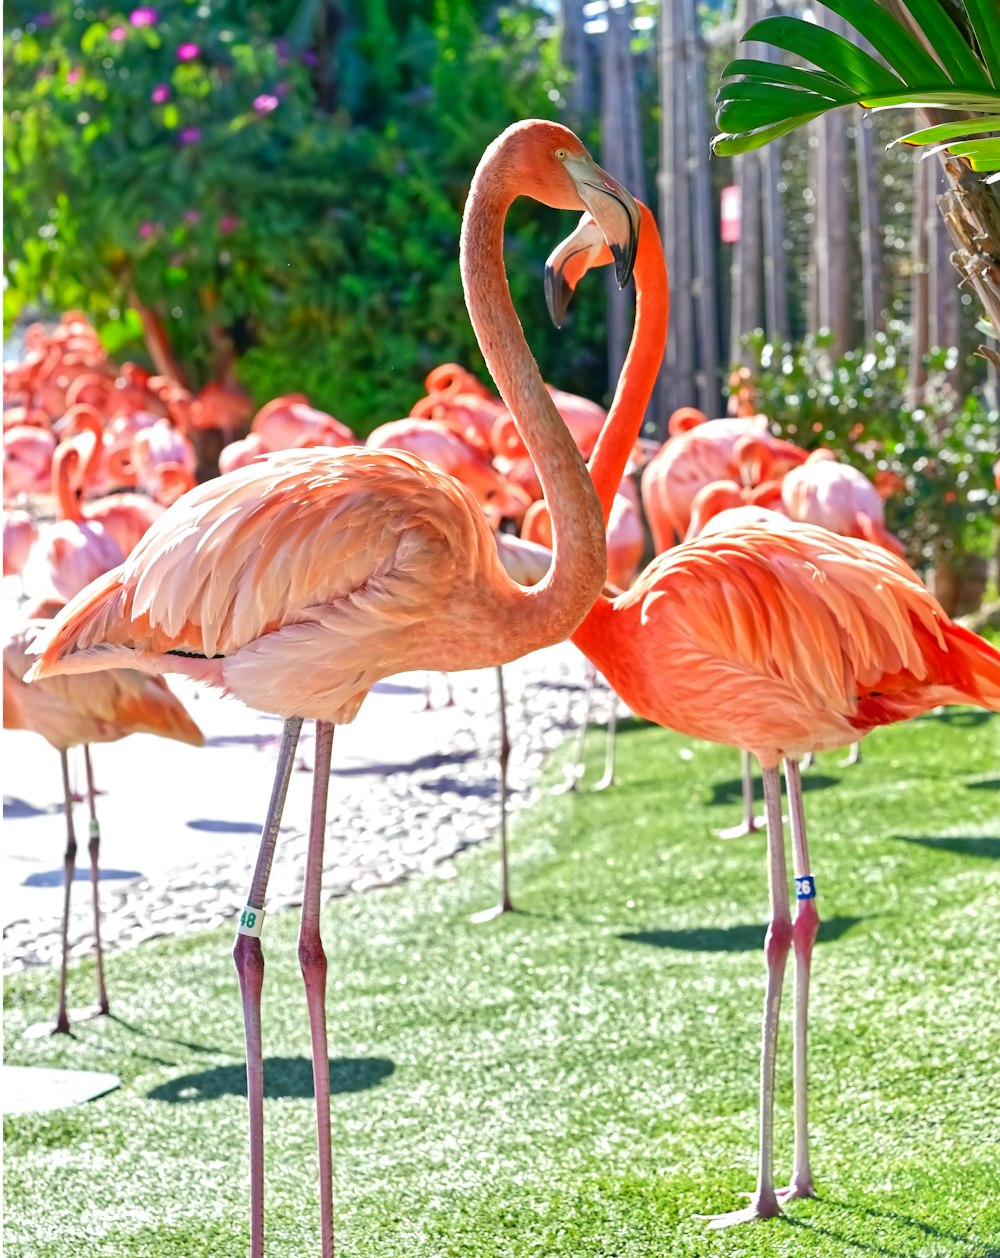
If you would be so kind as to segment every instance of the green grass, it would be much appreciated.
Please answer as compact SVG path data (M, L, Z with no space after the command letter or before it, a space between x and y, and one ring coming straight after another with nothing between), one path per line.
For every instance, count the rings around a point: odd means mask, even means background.
M875 733L859 769L840 769L832 752L804 776L822 926L814 962L811 1097L817 1200L792 1203L781 1220L710 1234L694 1213L732 1209L754 1180L766 881L762 838L721 843L711 833L739 813L737 753L631 723L619 748L621 786L601 795L547 797L518 820L513 839L515 894L522 912L480 927L467 918L494 897L495 851L463 857L456 881L415 884L327 906L338 1254L346 1258L751 1256L873 1255L877 1258L982 1258L1000 1253L1000 1074L998 719L964 710ZM116 1018L79 1023L72 1038L24 1039L22 1029L54 1012L55 973L19 975L5 984L8 1061L117 1071L124 1087L86 1106L5 1121L5 1238L7 1258L215 1258L246 1253L246 1159L242 1026L228 928L112 955L108 975ZM269 1258L300 1258L319 1251L308 1034L295 953L296 913L268 918L264 991ZM789 1173L791 1153L790 1035L786 992L777 1107L778 1181ZM71 973L71 1004L92 999L92 966L83 963ZM592 735L592 779L602 747Z

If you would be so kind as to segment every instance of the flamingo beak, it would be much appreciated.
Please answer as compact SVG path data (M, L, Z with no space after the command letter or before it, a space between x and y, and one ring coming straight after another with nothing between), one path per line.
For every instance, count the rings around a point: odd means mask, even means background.
M626 189L584 154L566 159L565 165L583 204L600 228L615 263L616 277L620 288L624 288L630 278L636 257L640 219L640 211L634 199Z
M553 250L545 264L544 281L545 300L553 323L558 329L563 325L577 285L587 271L605 261L609 261L604 234L589 213L584 215L575 231Z

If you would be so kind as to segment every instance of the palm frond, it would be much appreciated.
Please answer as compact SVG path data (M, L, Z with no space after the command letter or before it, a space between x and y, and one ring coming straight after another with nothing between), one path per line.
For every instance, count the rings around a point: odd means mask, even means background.
M752 150L834 108L853 103L867 109L922 108L985 115L912 132L900 140L912 146L936 145L968 159L974 170L994 171L994 141L987 133L1000 130L1000 24L996 20L996 0L964 0L970 30L979 47L972 47L940 0L904 0L907 8L927 40L927 46L875 0L823 0L824 6L840 16L884 59L884 65L848 39L804 19L772 16L752 25L743 37L786 51L815 67L810 69L751 58L736 58L726 66L717 96L717 123L720 129L712 148L718 155L731 155Z

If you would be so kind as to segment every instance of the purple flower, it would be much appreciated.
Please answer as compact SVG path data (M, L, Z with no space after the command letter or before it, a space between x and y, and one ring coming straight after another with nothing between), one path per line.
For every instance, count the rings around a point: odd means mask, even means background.
M159 84L153 90L151 94L151 100L157 104L161 104L167 101L171 94L170 86L166 84Z
M231 215L225 215L219 219L218 225L219 231L223 234L230 234L236 230L240 226L241 221L237 216Z
M259 113L268 113L277 108L280 102L278 96L267 94L261 94L256 97L253 102L253 109Z
M202 137L202 133L199 127L189 127L181 130L178 135L178 142L182 145L190 145L199 143Z
M314 67L319 65L319 58L317 54L310 50L304 50L300 55L300 60L302 64L308 67Z
M152 222L144 221L138 226L138 234L141 239L149 239L156 235L158 230L158 225Z
M28 21L37 28L49 27L54 21L53 13L43 12L33 15Z
M115 26L109 33L109 38L114 42L121 42L126 38L127 34L126 28L119 26Z
M133 27L142 27L155 25L158 19L158 13L154 8L148 7L139 7L132 12L130 16L130 21Z
M200 50L197 44L188 42L179 46L177 52L177 59L183 62L190 61L198 57Z

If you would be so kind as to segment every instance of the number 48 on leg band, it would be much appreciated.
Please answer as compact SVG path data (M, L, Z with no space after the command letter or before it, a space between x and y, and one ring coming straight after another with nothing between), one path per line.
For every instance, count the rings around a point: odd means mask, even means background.
M251 906L246 906L241 914L237 930L238 934L259 938L261 934L263 921L265 914L265 910Z

